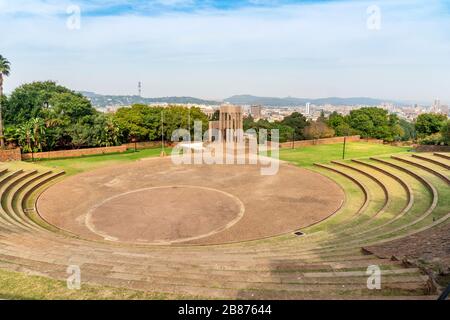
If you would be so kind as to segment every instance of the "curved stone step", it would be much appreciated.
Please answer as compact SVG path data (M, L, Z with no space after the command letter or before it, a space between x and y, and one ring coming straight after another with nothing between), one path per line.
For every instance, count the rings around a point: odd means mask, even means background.
M345 288L347 294L352 293L359 296L362 290L367 290L366 276L365 272L358 272L304 273L302 278L270 279L265 282L257 281L236 281L231 278L224 281L220 276L212 280L206 277L186 279L169 273L165 276L123 273L94 268L88 271L82 271L83 281L95 284L105 284L133 289L140 288L140 290L163 292L174 289L173 293L180 293L180 290L189 290L192 295L202 295L198 290L202 290L208 297L215 296L214 290L218 289L233 290L259 290L270 291L274 294L281 294L287 291L299 294L318 292L335 294L341 288ZM381 272L384 278L383 289L377 292L381 297L386 291L395 290L404 290L410 293L428 293L427 278L420 275L417 269L401 269L397 270ZM19 265L15 270L53 277L54 278L65 279L67 275L63 266L60 270L54 269L44 273L34 270L34 266Z
M354 246L358 247L366 244L363 243L371 243L375 244L381 241L388 241L399 238L397 236L393 236L385 239L379 240L375 240L381 236L390 235L396 232L402 231L418 223L429 216L435 208L437 203L437 199L438 199L436 190L433 185L429 184L427 180L412 172L404 168L388 162L392 167L402 168L405 172L410 174L423 183L425 187L430 188L433 193L433 200L431 204L425 212L418 218L411 222L401 226L395 229L389 229L386 233L373 235L369 238L363 238L348 242L344 244L340 243L339 245L324 246L319 249L306 249L300 252L308 252L311 254L314 252L325 252L329 251L338 250L338 246L342 247L343 246L347 247ZM411 231L407 230L407 235L416 233L424 229L423 228ZM429 227L433 227L432 223ZM379 161L384 162L384 159Z
M29 184L44 178L45 177L50 174L50 170L45 172L36 172L24 178L13 186L11 186L10 191L6 199L6 206L4 206L5 211L20 225L27 229L36 229L35 226L31 225L28 219L23 220L18 213L16 204L20 201L19 197L22 190L28 186Z
M414 154L411 156L425 161L427 161L437 165L441 166L446 169L449 170L450 170L450 165L447 164L443 162L428 157L415 154Z
M18 217L25 223L36 228L48 230L38 223L29 217L30 212L36 212L36 198L34 201L31 199L33 194L38 188L42 187L60 177L66 173L62 172L58 172L54 173L50 170L47 174L43 175L38 179L34 181L30 181L22 190L22 194L18 195L20 200L15 208L15 212ZM28 201L32 201L32 207L27 206Z
M370 224L376 222L377 217L383 214L388 208L390 204L388 196L384 202L384 206L369 220L357 224L359 225L355 228L350 228L352 232L348 232L348 228L343 230L340 232L335 232L334 235L339 242L353 238L357 235L361 235L372 230L370 229L365 229L368 225L370 228ZM376 177L370 173L345 163L337 162L333 162L335 164L357 172L366 176L370 179L374 180L380 187L383 191L385 195L389 194L387 187ZM406 209L409 209L408 203L406 203L405 206Z
M397 220L408 212L411 208L413 204L413 200L412 191L406 183L403 180L396 178L393 180L398 182L405 192L406 200L406 204L399 213L395 213L391 219L380 225L374 223L377 221L374 219L361 224L359 230L352 230L351 235L348 235L344 238L340 237L340 241L351 238L359 237L365 234L373 232L387 226L388 225ZM365 172L366 175L370 176L374 175L366 171L347 164L335 162L346 167L350 169L353 169L359 172ZM384 212L388 212L392 213L388 205L391 203L387 202L382 212L379 212L375 218L379 216ZM389 194L390 193L387 187L381 181L377 179L384 187L385 193ZM382 174L388 177L393 178L391 175L382 170L379 170ZM366 165L366 163L360 162L355 159L355 163L362 165ZM367 229L363 229L366 225L370 225ZM371 165L366 167L373 169ZM371 227L370 224L375 224Z
M325 248L327 235L317 241L308 243L301 238L281 236L261 241L204 247L180 246L161 248L146 246L115 245L108 243L82 240L55 233L38 224L28 215L28 211L46 183L50 181L53 174L28 176L22 173L2 182L6 173L0 171L0 190L7 190L1 197L6 208L22 225L28 225L27 233L13 228L0 231L0 267L18 271L44 275L65 280L67 276L66 271L68 263L79 263L82 269L84 281L94 284L104 284L132 289L209 297L267 298L344 297L367 297L380 298L410 295L415 296L429 294L426 278L417 269L404 269L400 262L386 260L363 254L360 250L360 242L366 240L363 226L355 224L354 241L345 241L341 237L342 245ZM377 264L382 267L385 279L385 287L380 292L368 292L365 282L366 278L365 270L367 264ZM366 195L361 206L348 222L354 221L371 200ZM379 185L385 201L382 207L386 209L387 199L392 196L391 189ZM380 175L365 176L374 181L378 179L381 184L386 180ZM415 202L412 192L407 199L408 204ZM377 234L383 234L389 228L379 228ZM398 180L407 193L412 190ZM430 182L430 194L434 195L432 191L434 186ZM361 195L365 189L360 184Z
M20 184L21 182L29 177L32 177L38 171L34 170L35 171L20 171L16 174L4 184L0 187L0 203L2 210L0 210L0 214L4 219L6 221L11 225L15 227L21 227L21 226L10 213L8 210L8 200L10 196L11 192L17 184Z
M435 156L440 157L445 159L450 160L450 154L446 153L434 153Z
M392 159L399 161L404 162L408 164L416 166L433 174L437 176L450 186L450 178L449 178L444 174L430 167L425 165L406 158L397 156L391 156ZM422 159L415 157L418 159L422 160Z
M331 163L353 170L363 175L364 175L375 182L383 191L384 195L384 201L383 208L376 213L374 217L374 218L379 215L383 213L386 209L390 201L390 196L387 187L378 179L372 175L367 172L354 167L345 163L338 161L332 161Z
M368 197L368 192L367 187L355 179L351 176L336 169L332 167L323 164L317 163L314 164L314 165L325 169L330 170L343 176L352 181L360 188L363 193L365 198L364 205L360 208L359 212L363 211L368 205L369 200Z
M314 167L312 170L327 177L341 186L345 194L345 198L341 207L340 210L324 220L299 230L303 233L302 240L319 238L331 230L347 224L360 215L362 211L361 210L367 201L360 187L351 180L342 175L324 168ZM279 237L284 243L295 242L299 238L294 234Z

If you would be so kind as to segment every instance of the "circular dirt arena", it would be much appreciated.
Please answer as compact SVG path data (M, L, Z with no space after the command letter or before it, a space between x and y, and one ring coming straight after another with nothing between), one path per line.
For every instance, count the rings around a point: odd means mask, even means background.
M93 232L102 236L106 239L115 241L167 243L183 242L208 237L232 226L242 218L245 210L244 206L238 198L224 192L210 188L190 186L168 186L164 187L152 187L124 193L106 200L88 212L86 219L86 225Z
M42 218L51 224L86 239L150 245L203 244L219 244L260 239L295 231L320 221L335 213L342 206L345 196L341 188L331 180L319 174L281 162L277 175L261 176L260 167L255 165L174 165L170 158L156 158L128 164L108 167L70 177L46 190L39 198L37 208Z

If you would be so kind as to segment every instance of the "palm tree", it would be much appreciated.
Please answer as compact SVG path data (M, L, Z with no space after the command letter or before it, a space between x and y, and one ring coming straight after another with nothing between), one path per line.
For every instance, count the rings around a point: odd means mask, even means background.
M5 58L1 55L0 56L0 144L1 148L4 148L5 144L3 130L2 106L3 86L3 76L9 76L10 70L10 62Z
M34 144L33 151L37 152L42 151L42 140L45 136L46 130L45 121L40 118L35 118L30 120L30 127L32 127L33 138Z
M28 121L19 126L17 129L16 135L17 135L19 144L22 148L23 152L27 153L29 152L33 152L33 146L34 140L33 142L34 137L33 132L33 125L31 121Z

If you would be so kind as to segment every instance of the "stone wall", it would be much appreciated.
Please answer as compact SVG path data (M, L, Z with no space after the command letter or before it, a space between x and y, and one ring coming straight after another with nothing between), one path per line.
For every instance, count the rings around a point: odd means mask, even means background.
M445 146L427 145L419 145L414 148L414 151L419 152L450 152L450 146Z
M417 145L411 141L393 141L395 142L391 142L390 145L393 146L401 147L404 146L410 147L414 147Z
M384 144L384 140L380 139L370 138L361 138L361 142L362 141L370 143L379 144Z
M138 150L156 148L161 147L161 142L159 141L149 141L145 142L136 142L136 147ZM129 149L134 149L135 147L135 143L126 143L128 144L123 144ZM165 142L165 146L168 147L174 146L173 145L173 143L169 141L170 142Z
M33 158L36 159L48 159L63 158L78 157L90 155L96 155L112 153L117 153L126 152L127 148L126 144L121 146L107 147L97 148L79 149L67 150L55 151L34 153L33 156L31 153L23 154L22 156L22 160L28 160Z
M0 148L0 162L15 161L21 161L21 152L20 148L15 148L17 149L7 149L1 150Z
M372 246L364 247L363 250L382 258L390 259L393 257L397 260L399 260L410 266L416 266L422 269L435 280L436 283L446 286L449 284L445 279L450 277L450 224L442 224L415 234L408 236L404 238Z
M295 147L312 146L314 145L327 144L343 143L345 137L335 137L331 138L312 140L303 140L295 142ZM136 148L139 150L143 149L156 148L161 147L161 141L149 141L147 142L136 142ZM361 139L359 135L351 136L347 137L347 142L362 141L367 141L371 143L379 143L380 140L372 139L366 140L368 139ZM292 148L292 142L286 142L280 144L280 148ZM128 143L124 145L129 149L134 149L135 147L135 143ZM170 142L165 142L166 147L173 147L174 143Z
M311 140L302 140L300 141L280 143L280 148L292 148L294 144L294 148L302 147L318 145L325 144L330 144L343 143L344 141L344 137L333 137L335 138L330 138ZM364 141L366 140L361 140L359 135L355 135L357 136L351 136L347 137L347 142Z

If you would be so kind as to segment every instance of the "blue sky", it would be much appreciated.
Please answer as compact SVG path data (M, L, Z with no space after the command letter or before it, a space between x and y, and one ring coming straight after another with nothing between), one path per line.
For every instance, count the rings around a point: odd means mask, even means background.
M107 94L136 94L138 81L142 81L144 96L158 96L187 95L205 98L224 98L234 94L251 94L269 96L323 97L328 96L365 96L430 103L435 97L450 104L450 0L381 0L377 1L355 0L315 1L275 0L157 0L151 1L95 0L0 0L0 53L12 62L12 73L6 82L6 92L25 82L51 79L77 90L87 90ZM70 5L77 5L81 10L80 29L70 30L66 25L70 15L66 11ZM369 29L366 22L374 17L370 7L375 5L380 11L379 30Z

